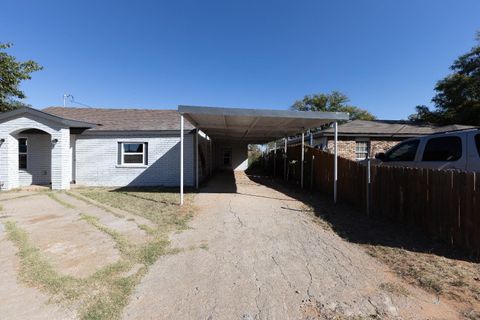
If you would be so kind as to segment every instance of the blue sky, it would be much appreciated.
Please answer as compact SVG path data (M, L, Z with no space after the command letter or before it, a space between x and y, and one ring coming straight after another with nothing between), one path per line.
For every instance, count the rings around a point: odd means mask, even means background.
M245 0L109 1L2 0L0 15L0 41L15 43L10 52L20 59L33 59L44 66L44 70L34 74L32 79L22 86L28 96L26 102L40 108L53 105L61 105L63 93L72 93L78 101L92 106L113 107L174 108L179 104L285 109L306 94L338 90L347 94L353 104L366 109L382 119L407 118L417 104L430 104L435 82L446 75L453 60L473 46L476 31L480 30L480 0L330 0L282 1Z

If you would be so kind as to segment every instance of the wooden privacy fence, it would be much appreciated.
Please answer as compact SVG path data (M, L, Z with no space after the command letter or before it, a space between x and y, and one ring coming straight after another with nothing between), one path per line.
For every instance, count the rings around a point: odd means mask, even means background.
M452 245L466 249L476 255L480 255L480 181L479 173L415 168L371 166L370 188L367 183L367 167L357 162L338 157L338 167L337 198L339 202L345 202L354 205L367 215L384 218L403 224L417 227L431 237L445 241ZM306 146L304 165L304 189L319 191L326 194L333 194L333 155ZM301 146L289 147L287 149L287 168L284 167L284 152L278 149L275 158L270 151L266 160L268 172L279 178L283 177L284 170L288 171L288 181L300 182L300 173ZM273 170L273 162L276 157L275 174ZM369 193L369 209L367 213L367 199Z

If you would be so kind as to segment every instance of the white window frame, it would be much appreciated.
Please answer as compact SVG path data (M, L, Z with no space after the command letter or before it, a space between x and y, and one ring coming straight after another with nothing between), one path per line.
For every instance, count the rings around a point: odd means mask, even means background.
M20 164L19 162L18 169L24 171L28 170L28 163L29 165L28 156L28 148L29 150L28 143L28 138L24 137L20 137L17 139L18 143L18 156L20 159L20 155L25 155L26 157L26 167L24 168L20 168ZM20 144L19 142L21 139L25 139L25 143L27 150L26 152L20 152L19 148Z
M147 146L148 142L128 141L121 141L120 144L120 153L121 151L120 164L121 166L132 167L143 167L147 166L145 159L146 159ZM124 152L124 145L127 144L142 144L143 146L143 152L127 153ZM125 163L124 160L124 156L125 154L130 155L142 155L142 162L140 163Z
M357 138L355 141L355 158L357 161L361 161L366 159L367 158L370 147L370 139L366 138ZM361 152L358 151L357 147L359 143L366 143L366 150ZM360 157L357 155L361 154L365 156L364 157Z

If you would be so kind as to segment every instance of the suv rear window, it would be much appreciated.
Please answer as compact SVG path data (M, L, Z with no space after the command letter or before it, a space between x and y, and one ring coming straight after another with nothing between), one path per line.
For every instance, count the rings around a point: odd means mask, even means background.
M453 136L444 137L432 138L426 144L423 156L422 161L455 161L461 158L462 154L462 143L460 137Z
M404 142L391 149L385 156L385 161L414 161L417 150L419 144L419 140L413 140L411 141Z

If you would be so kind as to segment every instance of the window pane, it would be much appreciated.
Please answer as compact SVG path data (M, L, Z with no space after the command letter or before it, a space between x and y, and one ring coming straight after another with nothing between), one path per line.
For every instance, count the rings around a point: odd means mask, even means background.
M461 158L462 152L461 138L452 136L453 137L445 137L433 138L428 141L426 145L422 161L455 161Z
M131 155L125 154L124 157L124 163L131 164L143 164L143 155Z
M419 144L419 140L412 140L414 141L410 141L402 143L395 147L389 152L386 155L386 161L414 161L417 149Z
M126 143L124 144L123 145L124 149L124 153L143 153L143 144L139 143Z
M27 139L25 138L20 138L19 140L18 138L18 142L19 152L22 153L26 153L27 151Z
M355 149L356 155L356 159L358 160L362 160L367 158L369 143L368 141L356 141Z
M19 154L19 169L27 169L27 155L25 154Z

